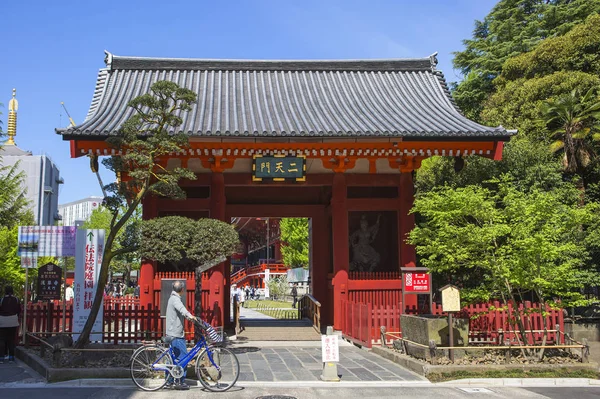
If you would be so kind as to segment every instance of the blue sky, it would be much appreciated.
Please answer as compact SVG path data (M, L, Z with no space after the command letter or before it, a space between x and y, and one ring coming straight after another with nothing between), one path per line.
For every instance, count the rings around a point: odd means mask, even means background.
M463 49L462 40L470 37L475 20L484 18L498 0L391 0L387 1L317 0L233 0L229 1L179 0L162 1L114 0L95 1L75 0L23 0L19 1L0 1L3 34L0 68L0 102L4 104L0 118L6 129L7 107L14 86L19 101L17 145L36 154L47 153L58 166L65 181L59 195L59 203L65 203L92 195L102 195L97 180L89 170L87 158L70 159L69 144L56 135L54 128L68 126L68 120L60 104L63 100L75 122L82 123L90 104L98 70L103 67L104 49L117 55L159 57L271 59L335 59L424 57L438 51L439 68L444 72L448 81L460 81L460 76L452 68L452 52ZM106 183L115 178L106 172L102 174Z

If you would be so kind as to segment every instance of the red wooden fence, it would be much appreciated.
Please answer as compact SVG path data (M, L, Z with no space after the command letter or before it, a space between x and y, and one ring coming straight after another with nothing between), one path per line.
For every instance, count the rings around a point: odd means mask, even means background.
M512 305L505 306L497 301L492 303L476 304L465 307L456 317L469 318L469 344L483 343L488 344L502 344L507 339L513 344L523 343L530 344L538 344L542 342L545 328L547 332L547 344L564 343L564 336L555 332L557 326L560 332L564 332L564 319L562 310L546 308L545 316L542 314L540 305L527 302L519 305L519 313L526 332L524 340L521 336L512 313ZM402 306L400 302L395 305L382 306L369 302L358 302L341 300L342 320L342 334L347 338L368 347L374 342L380 344L380 327L385 325L387 332L401 332L400 317L402 313ZM440 305L434 303L432 314L447 316L442 310ZM404 309L405 314L417 314L417 309ZM388 342L395 338L389 337Z

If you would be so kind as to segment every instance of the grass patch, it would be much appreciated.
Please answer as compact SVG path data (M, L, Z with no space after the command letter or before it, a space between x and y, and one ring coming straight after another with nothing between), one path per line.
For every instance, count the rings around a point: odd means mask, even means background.
M250 300L245 302L245 307L253 309L260 308L258 307L265 308L281 308L292 309L292 303L283 301L263 300L256 301L254 300Z
M597 371L583 369L581 370L571 370L567 368L557 368L546 370L522 370L518 369L506 370L487 370L479 372L471 371L457 371L445 373L431 373L426 376L431 382L440 382L463 379L474 378L582 378L599 379L600 375Z
M292 303L282 301L266 300L254 301L252 300L245 303L246 307L257 311L268 316L278 319L297 319L298 313L297 309L292 308Z

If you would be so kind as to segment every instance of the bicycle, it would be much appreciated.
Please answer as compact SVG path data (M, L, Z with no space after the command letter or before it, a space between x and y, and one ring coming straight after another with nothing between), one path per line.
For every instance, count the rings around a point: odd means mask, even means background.
M209 345L204 333L200 337L195 345L181 361L177 362L171 347L156 343L147 344L135 350L132 356L130 368L132 379L136 386L145 391L156 391L164 387L167 383L169 375L176 381L181 381L188 364L195 359L195 373L202 386L213 392L225 392L235 385L239 376L240 369L237 357L231 350L217 345ZM206 333L207 326L199 324ZM210 331L210 336L215 337L214 331ZM223 339L221 334L221 344Z

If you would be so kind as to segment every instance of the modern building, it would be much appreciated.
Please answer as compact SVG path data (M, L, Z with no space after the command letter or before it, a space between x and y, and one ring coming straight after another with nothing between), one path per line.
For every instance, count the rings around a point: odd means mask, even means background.
M13 97L9 103L9 112L7 130L9 138L0 150L0 165L4 167L17 165L17 169L25 174L24 185L29 203L37 225L55 225L60 219L58 212L58 202L59 188L64 182L60 175L59 169L48 155L35 155L18 147L15 142L18 104L16 97L16 90L13 88Z
M60 205L59 204L58 211L62 218L62 224L65 226L75 226L77 221L84 221L88 219L94 209L98 209L102 202L103 198L98 196L91 196L86 198Z

